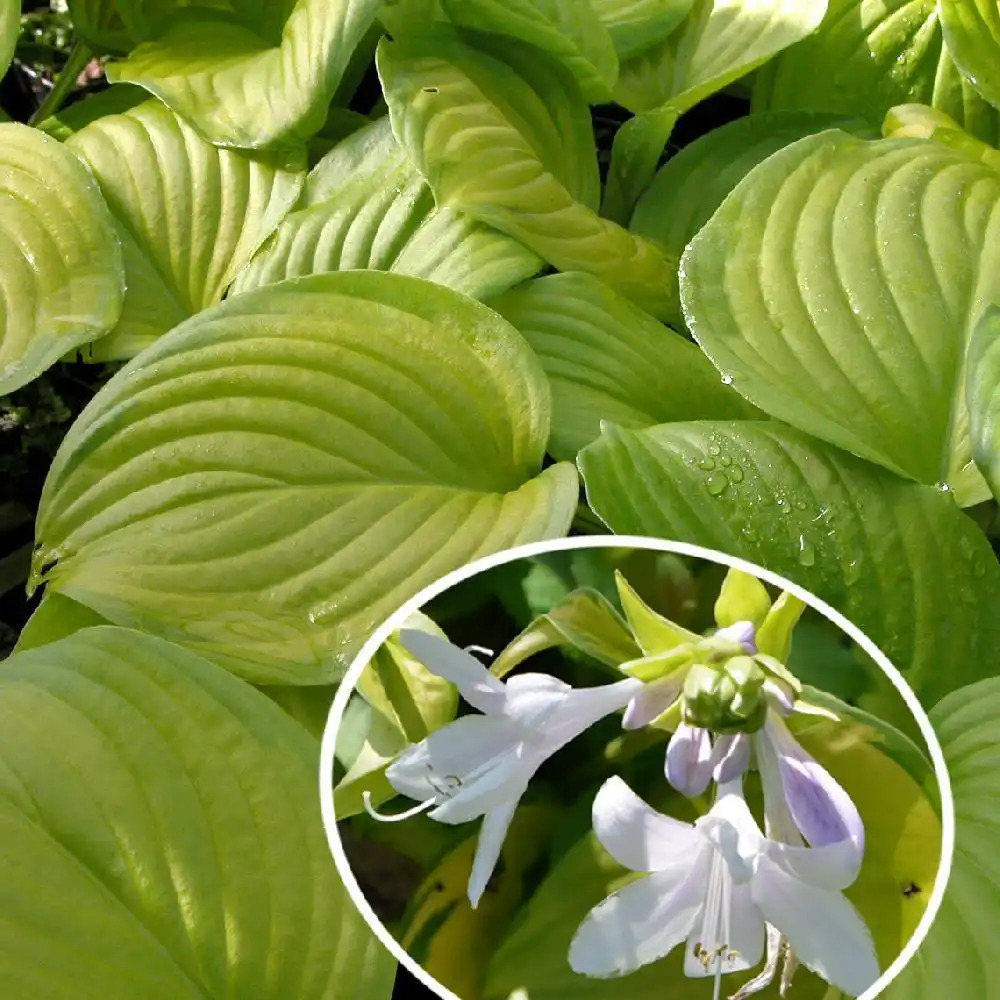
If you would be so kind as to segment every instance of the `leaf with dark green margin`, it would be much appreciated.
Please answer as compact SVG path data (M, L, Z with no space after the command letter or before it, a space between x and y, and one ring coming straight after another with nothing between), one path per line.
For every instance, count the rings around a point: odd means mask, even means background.
M497 314L464 296L421 279L366 270L308 277L233 297L169 332L108 382L71 428L50 469L40 506L34 578L121 624L137 626L191 646L257 683L319 684L338 679L371 629L420 588L473 559L518 543L565 535L576 507L579 481L569 463L540 470L549 428L549 391L541 366L521 336Z
M265 697L199 656L158 639L124 629L99 627L9 658L0 672L0 827L7 863L0 889L5 928L0 938L0 972L6 997L60 1000L319 1000L390 996L394 965L350 902L330 858L316 803L315 772L319 743Z
M611 101L611 89L618 78L618 56L611 36L589 0L457 0L441 0L444 11L454 24L464 27L518 38L547 52L564 64L575 77L588 101L600 103Z
M963 506L986 499L988 491L972 460L965 392L964 361L972 325L985 305L1000 296L1000 172L943 144L914 139L865 141L834 130L806 138L774 154L750 172L688 246L681 263L681 296L690 332L737 390L766 412L841 447L924 483L948 482Z
M670 256L680 258L687 244L708 221L734 187L758 164L788 144L809 135L834 127L870 138L879 138L878 132L857 119L852 120L839 115L794 111L756 114L741 118L715 129L684 148L662 167L637 203L629 225L630 230L658 242Z
M975 328L970 346L967 364L968 378L966 389L970 415L972 450L973 456L995 497L1000 497L1000 308L992 305L983 315Z
M236 13L170 3L170 15L148 26L154 36L134 49L124 61L109 63L106 74L112 82L130 82L145 88L186 119L205 138L218 145L250 148L299 144L322 127L332 97L353 52L369 30L383 0L297 0L293 3L247 5Z
M595 274L657 316L675 313L678 304L665 296L672 266L654 245L596 214L600 186L589 109L572 76L551 57L517 40L438 31L423 37L380 42L377 63L395 135L431 187L438 205L466 213L514 237L561 270L582 270Z
M704 545L746 559L782 575L822 598L859 626L896 664L926 705L934 704L943 694L993 671L1000 642L1000 569L986 539L946 493L902 479L781 424L764 422L671 424L636 432L607 426L601 438L581 453L580 461L590 504L614 532L658 536Z
M682 976L682 949L623 978L594 979L574 974L567 961L570 940L591 907L635 877L609 858L591 833L566 851L545 879L495 953L488 969L484 1000L607 1000L616 1000L626 992L630 1000L706 1000L706 981ZM883 966L896 957L925 908L927 896L904 897L898 889L912 880L932 881L940 858L940 825L929 803L907 773L887 757L863 742L837 743L835 727L817 727L808 742L809 749L829 769L857 803L866 825L867 849L861 876L846 892L870 925ZM806 1000L825 1000L828 985L802 968L796 975L791 995ZM687 820L691 805L675 795L667 801L666 813ZM755 995L768 1000L779 998L777 982ZM727 993L750 977L748 973L723 981Z
M806 35L821 23L828 0L763 0L749 5L741 0L697 0L682 27L664 41L622 65L615 96L617 101L637 114L621 128L615 138L612 162L602 213L622 222L628 219L638 197L652 179L658 161L678 116L715 92L732 83Z
M121 247L116 236L113 219L90 172L56 140L32 128L16 123L0 123L0 396L24 386L66 353L107 333L119 319L125 289Z
M830 0L829 11L819 30L780 55L756 74L753 98L753 110L784 109L823 111L862 116L878 127L889 108L902 103L924 103L943 110L979 138L994 144L1000 139L1000 115L978 93L958 69L942 36L938 0Z
M304 196L234 282L233 293L308 274L359 268L393 271L423 277L479 299L495 295L538 272L543 261L516 240L453 209L436 207L429 187L393 139L388 117L360 129L332 150L308 175Z
M66 143L93 171L115 218L125 252L127 290L119 325L88 352L91 360L128 359L179 323L220 300L233 278L296 202L305 178L305 151L251 154L212 146L159 101L148 101L126 113L99 118L69 138Z
M0 0L0 79L4 76L15 52L20 29L20 20L21 8L18 0Z
M640 427L681 419L728 419L752 416L754 410L735 391L723 384L718 372L698 347L612 291L597 278L580 272L546 276L523 285L490 303L524 335L540 359L552 386L553 413L549 452L558 458L573 459L580 449L599 436L601 420L610 420L619 425Z
M609 32L620 59L626 60L664 40L679 26L692 8L694 0L591 0L591 5Z
M1000 680L993 678L957 690L932 709L929 716L942 746L951 779L956 815L956 846L952 870L943 902L925 942L894 982L880 996L888 1000L936 1000L950 996L992 1000L1000 999L1000 985L995 974L996 941L992 930L1000 923L1000 867L996 849L1000 836L1000 769L997 749L1000 744ZM931 886L917 884L923 895L928 893Z

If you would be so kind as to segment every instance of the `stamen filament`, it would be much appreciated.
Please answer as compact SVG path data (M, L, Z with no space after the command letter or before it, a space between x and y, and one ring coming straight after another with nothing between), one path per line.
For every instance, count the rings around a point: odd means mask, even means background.
M438 804L437 799L431 798L403 812L396 814L389 814L381 813L372 806L372 796L370 791L366 790L362 796L364 809L371 817L381 822L401 822L428 811Z

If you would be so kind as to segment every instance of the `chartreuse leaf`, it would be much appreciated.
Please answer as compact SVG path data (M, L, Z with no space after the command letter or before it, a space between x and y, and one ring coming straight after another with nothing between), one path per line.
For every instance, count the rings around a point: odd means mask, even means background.
M22 628L15 647L15 652L19 652L48 644L64 638L82 629L94 626L110 624L107 620L87 606L55 592L49 592Z
M971 158L980 160L995 169L1000 169L1000 151L965 131L956 121L940 109L918 104L903 104L890 109L883 122L882 133L887 138L915 137L929 139L960 150Z
M388 117L359 129L330 152L310 173L303 198L239 276L232 290L241 291L308 274L358 268L394 271L423 277L478 298L497 294L538 272L543 262L517 240L452 209L435 207L430 189L393 138Z
M622 65L615 99L637 114L619 130L614 141L612 165L602 212L612 218L627 220L638 197L652 179L658 160L680 114L758 66L817 27L826 11L827 0L761 0L752 4L739 0L697 0L682 27L657 45Z
M428 182L438 205L467 213L518 239L560 270L583 270L596 275L655 315L664 316L677 308L665 292L672 267L656 246L598 215L599 179L588 106L569 72L541 51L512 39L451 34L439 30L424 36L380 42L377 61L395 135Z
M609 32L620 59L626 60L651 47L669 36L681 23L692 8L694 0L590 0L590 4Z
M888 109L902 103L924 103L943 110L979 138L995 144L1000 136L1000 115L979 94L959 70L942 35L938 0L830 0L827 14L819 30L787 50L757 73L753 96L753 109L790 109L826 111L863 116L877 127Z
M91 356L97 360L130 358L186 318L219 301L232 279L297 200L305 177L305 151L249 154L210 145L159 101L148 101L126 113L99 118L69 138L66 144L91 167L114 214L125 250L127 289L121 319L111 334L93 346Z
M996 64L1000 55L1000 10L994 0L940 0L939 11L946 46L960 69L975 89L995 107L1000 106L1000 73Z
M969 352L967 394L970 413L972 448L974 458L995 496L1000 496L1000 308L992 305L982 316L974 332Z
M570 458L599 435L602 419L624 426L644 426L681 419L739 418L754 412L739 395L721 381L719 373L697 347L612 290L598 278L579 271L546 276L521 285L490 303L523 334L539 357L552 385L553 415L549 452L559 458Z
M421 587L482 554L567 532L577 501L577 473L568 463L539 471L548 434L549 398L543 372L524 340L501 317L464 296L420 279L368 271L313 276L234 297L166 334L114 377L77 420L53 461L40 506L34 586L41 581L119 623L134 624L202 651L258 683L321 683L338 678L371 628Z
M983 534L946 493L899 478L783 425L765 422L669 424L637 432L608 426L601 438L582 452L580 461L591 506L614 532L673 538L721 550L777 572L827 601L859 626L894 661L926 704L932 704L942 695L991 671L1000 632L994 611L1000 596L1000 569ZM949 580L946 595L940 583Z
M528 1000L616 1000L627 983L628 996L637 1000L660 1000L668 983L671 1000L705 1000L706 980L686 978L682 972L683 949L677 948L668 957L630 974L626 979L594 979L574 974L566 960L571 939L589 909L615 890L637 877L616 864L602 849L591 833L565 852L523 910L490 963L483 1000L506 1000L514 996ZM926 903L940 857L940 823L918 785L902 768L866 743L839 744L834 729L816 727L806 744L856 801L867 828L866 855L860 878L846 893L870 925L883 966L895 958L912 933ZM792 993L804 1000L825 1000L828 985L802 968L797 972ZM674 795L664 810L676 818L689 819L690 804ZM925 893L906 896L900 891L912 881L928 887ZM778 1000L777 982L758 994L763 1000ZM722 982L731 992L752 974Z
M149 101L149 94L140 87L126 84L112 86L88 96L85 100L79 100L59 110L36 125L38 129L64 142L74 134L93 122L105 116L123 114Z
M20 20L21 8L17 0L0 0L0 78L4 75L9 66L15 50L20 28Z
M226 146L259 147L300 142L321 129L330 101L354 49L369 30L383 0L287 0L281 3L234 4L234 11L174 3L162 5L161 16L132 29L148 36L124 61L108 64L107 73L112 82L130 82L144 87L185 118L209 141ZM135 11L141 5L127 4L122 9Z
M1000 740L1000 681L993 678L957 690L933 708L929 715L941 743L951 779L956 812L956 845L953 865L943 903L927 937L916 956L881 995L890 1000L931 1000L950 995L998 1000L1000 989L995 973L995 941L990 931L1000 920L1000 869L995 848L1000 834L1000 813L997 806L1000 783L996 749ZM915 888L926 894L929 886L917 882Z
M869 138L878 138L878 131L865 127L860 120L850 120L838 115L805 111L755 113L723 125L686 146L660 169L637 203L629 225L630 230L655 241L671 256L679 259L688 243L711 217L731 190L758 164L787 145L806 136L833 127L852 132L866 130Z
M803 139L767 159L750 172L691 243L682 258L681 295L689 328L711 359L742 394L770 414L888 468L927 483L948 482L964 506L984 499L989 492L972 462L964 382L964 360L972 325L985 305L1000 294L1000 215L1000 172L940 143L906 139L867 142L835 130Z
M6 995L54 1000L311 1000L340 996L389 997L394 966L350 902L332 864L314 800L318 742L263 695L187 649L129 630L100 626L9 658L0 672L0 820L7 866L0 887L5 932L0 937L0 970Z
M119 318L124 292L122 254L111 216L89 171L54 139L22 124L4 123L0 125L0 395L4 395L28 383L62 356L109 331Z
M549 53L565 65L576 78L585 97L595 103L610 101L612 88L618 77L618 56L611 36L589 0L450 0L442 0L442 6L449 19L457 25L521 39Z

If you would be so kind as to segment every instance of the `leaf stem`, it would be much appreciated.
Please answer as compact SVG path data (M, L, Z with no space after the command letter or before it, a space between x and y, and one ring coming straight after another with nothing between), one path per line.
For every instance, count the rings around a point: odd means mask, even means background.
M86 43L77 37L70 50L64 67L46 96L29 121L29 125L35 125L58 111L66 98L72 91L81 71L85 68L92 56L92 52Z

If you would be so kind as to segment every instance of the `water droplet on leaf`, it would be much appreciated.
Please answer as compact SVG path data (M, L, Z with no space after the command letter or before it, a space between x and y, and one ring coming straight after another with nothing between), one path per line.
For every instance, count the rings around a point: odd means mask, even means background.
M709 476L705 481L705 486L708 492L713 496L720 496L725 492L729 485L729 481L726 475L720 472L716 472Z

